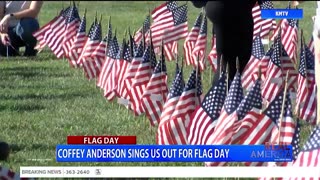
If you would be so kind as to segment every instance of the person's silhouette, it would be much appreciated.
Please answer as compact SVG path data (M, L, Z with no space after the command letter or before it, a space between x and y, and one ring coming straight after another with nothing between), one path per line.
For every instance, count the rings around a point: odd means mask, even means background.
M239 60L239 69L241 74L244 69L251 56L252 45L253 39L253 28L254 26L252 14L252 9L257 2L258 1L253 0L229 1L201 1L192 1L195 7L200 8L204 8L207 16L209 20L213 23L213 30L216 35L216 48L218 56L218 65L220 65L220 60L221 54L223 58L222 64L225 69L227 62L229 65L229 80L233 80L234 77L237 71L236 62L237 56ZM261 4L260 0L258 4Z
M0 142L0 161L4 161L8 159L9 155L10 149L9 145L5 142Z

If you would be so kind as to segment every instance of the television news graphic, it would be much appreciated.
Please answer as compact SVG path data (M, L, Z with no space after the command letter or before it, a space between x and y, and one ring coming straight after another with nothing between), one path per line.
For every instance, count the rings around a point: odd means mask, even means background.
M86 167L82 166L72 167L65 166L61 167L20 167L20 177L23 178L91 178L130 178L134 177L139 178L183 178L187 177L194 178L223 178L227 177L232 178L258 178L262 177L271 178L281 178L279 177L288 178L303 178L308 179L310 178L319 179L320 175L320 171L319 167L248 167L244 166L240 167L229 166L209 168L207 167L148 167L145 166L137 167Z
M116 145L123 144L128 144L126 145L132 144L130 145L135 144L137 143L136 136L68 136L67 139L67 144L72 145L78 145L83 144L81 145L100 144L100 145L105 144L103 145L110 144Z
M58 145L56 148L56 161L59 162L292 162L292 146L290 145L281 146L277 145L268 146L262 145L97 145L93 146L87 145Z
M261 18L264 19L302 19L303 17L303 9L261 9Z

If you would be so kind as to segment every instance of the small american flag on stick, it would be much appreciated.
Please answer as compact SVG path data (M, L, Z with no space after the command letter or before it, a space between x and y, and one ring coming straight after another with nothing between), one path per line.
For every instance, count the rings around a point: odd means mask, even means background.
M147 117L150 121L152 125L159 124L160 120L161 113L163 109L163 105L166 100L167 95L168 91L167 84L167 71L164 56L162 56L162 57L158 62L157 66L156 66L152 76L151 76L150 80L147 85L145 91L142 96L141 102L144 109L146 113Z
M310 123L315 125L317 116L316 113L317 104L316 91L314 64L314 56L309 48L305 44L303 36L301 38L301 48L299 68L298 81L297 95L296 102L296 110L295 110L298 114L300 119L304 120Z
M169 145L170 141L171 135L168 129L168 124L169 126L170 119L173 113L181 95L183 91L184 87L183 73L182 68L180 70L178 65L177 67L176 65L176 75L174 79L171 87L166 101L163 107L163 110L161 114L160 121L158 128L157 135L157 144L162 145Z
M195 46L195 44L197 40L200 30L201 24L203 17L202 11L198 16L191 30L188 34L184 43L184 51L185 61L186 65L196 64L193 61L193 57L192 52Z
M187 130L188 138L188 143L194 145L203 145L210 144L208 140L212 135L214 131L217 121L219 117L225 100L226 94L227 85L226 80L226 73L222 72L219 80L215 82L206 95L203 100L201 104L195 111L192 117ZM212 102L216 102L213 104L212 106Z
M154 47L160 47L163 40L164 44L165 44L174 42L184 38L187 37L188 31L187 13L188 11L187 5L183 5L164 15L167 17L159 21L154 22L154 23L155 24L151 25L152 36L152 40ZM146 40L150 42L151 39Z
M73 67L78 67L77 61L87 40L86 29L86 10L85 8L85 12L82 18L76 35L75 40L74 40L69 52L69 62L72 68Z

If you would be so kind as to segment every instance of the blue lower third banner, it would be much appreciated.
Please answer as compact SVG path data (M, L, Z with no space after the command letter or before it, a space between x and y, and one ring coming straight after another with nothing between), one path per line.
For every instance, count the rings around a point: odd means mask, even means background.
M263 145L58 145L56 148L56 158L57 162L288 162L292 161L292 145L284 146L274 146L270 147Z

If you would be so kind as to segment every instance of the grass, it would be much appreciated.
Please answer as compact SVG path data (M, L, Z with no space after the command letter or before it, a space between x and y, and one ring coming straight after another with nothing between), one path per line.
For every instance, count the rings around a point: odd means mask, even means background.
M96 88L94 81L89 81L85 78L82 70L70 68L68 63L64 60L57 60L49 50L45 50L37 57L32 59L20 58L8 58L0 57L0 139L10 143L12 150L11 156L7 162L0 162L18 172L20 166L78 166L82 165L101 166L190 166L202 166L202 163L59 163L55 162L55 145L60 144L65 144L67 135L136 135L139 144L155 144L155 128L150 128L149 122L144 116L136 117L130 112L116 103L107 102L100 89ZM126 28L139 29L149 10L162 3L153 1L139 2L102 2L89 2L81 1L79 9L81 17L86 7L88 11L87 14L88 24L91 23L96 12L103 14L103 34L106 33L107 21L111 15L112 26L117 29L118 41L123 38L124 32ZM41 26L53 18L62 7L67 7L69 2L45 2L39 18ZM304 31L306 40L310 38L312 27L311 17L315 12L315 2L307 2L302 5L305 18L300 22L300 26ZM199 11L189 3L189 26L191 27ZM203 74L204 93L210 88L211 73L207 71ZM310 127L304 124L302 133L303 143L310 133ZM169 84L171 84L174 67L174 62L168 62L169 76ZM287 6L285 2L276 2L274 7L283 8ZM190 67L185 73L185 80L189 75Z

